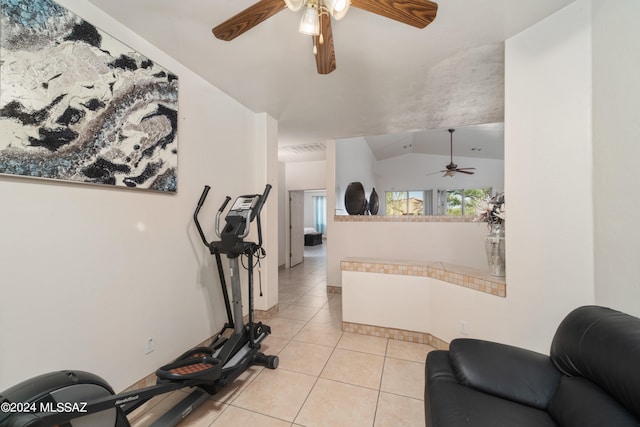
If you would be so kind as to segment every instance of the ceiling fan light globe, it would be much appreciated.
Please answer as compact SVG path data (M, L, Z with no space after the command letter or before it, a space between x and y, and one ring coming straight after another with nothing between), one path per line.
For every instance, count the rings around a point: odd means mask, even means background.
M325 5L333 18L337 20L344 18L350 6L351 2L350 0L326 0Z
M317 9L312 7L307 7L302 17L299 28L299 32L303 34L310 35L319 35L320 32L319 17Z
M285 0L285 3L288 9L294 12L296 12L301 9L304 4L305 4L306 0Z

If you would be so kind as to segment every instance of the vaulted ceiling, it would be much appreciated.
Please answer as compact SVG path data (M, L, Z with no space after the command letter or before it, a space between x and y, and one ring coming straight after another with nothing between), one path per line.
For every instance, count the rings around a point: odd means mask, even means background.
M322 144L326 139L371 136L382 151L386 140L380 135L389 135L390 143L402 138L399 133L438 130L448 142L447 128L483 123L502 122L504 114L504 41L568 4L574 0L440 0L436 20L422 30L352 7L345 18L332 24L337 66L335 72L318 76L312 51L312 38L297 32L302 12L283 11L230 42L218 40L212 35L211 28L260 0L89 0L95 5L253 111L266 112L278 120L280 146Z

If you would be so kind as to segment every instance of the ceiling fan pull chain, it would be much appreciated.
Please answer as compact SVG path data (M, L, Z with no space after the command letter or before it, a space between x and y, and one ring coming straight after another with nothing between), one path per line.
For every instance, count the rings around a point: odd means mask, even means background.
M326 19L324 17L322 0L319 0L319 23L320 33L318 39L319 44L324 44L323 31L322 19ZM327 18L329 18L328 15Z

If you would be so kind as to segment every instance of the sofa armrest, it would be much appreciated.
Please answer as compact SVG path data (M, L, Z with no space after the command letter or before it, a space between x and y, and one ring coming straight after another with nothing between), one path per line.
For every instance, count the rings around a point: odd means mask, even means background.
M484 392L540 409L546 409L559 383L562 374L557 370L548 356L525 349L492 342L472 339L455 339L450 343L449 357L457 381L462 384Z

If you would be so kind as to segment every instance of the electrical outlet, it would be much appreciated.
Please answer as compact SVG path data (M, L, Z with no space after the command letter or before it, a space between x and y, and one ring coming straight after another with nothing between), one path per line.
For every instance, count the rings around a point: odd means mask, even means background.
M155 349L155 338L153 337L151 337L147 339L145 343L145 354L148 354L154 351Z
M468 322L464 320L460 320L459 327L459 332L464 335L469 335L469 331Z

